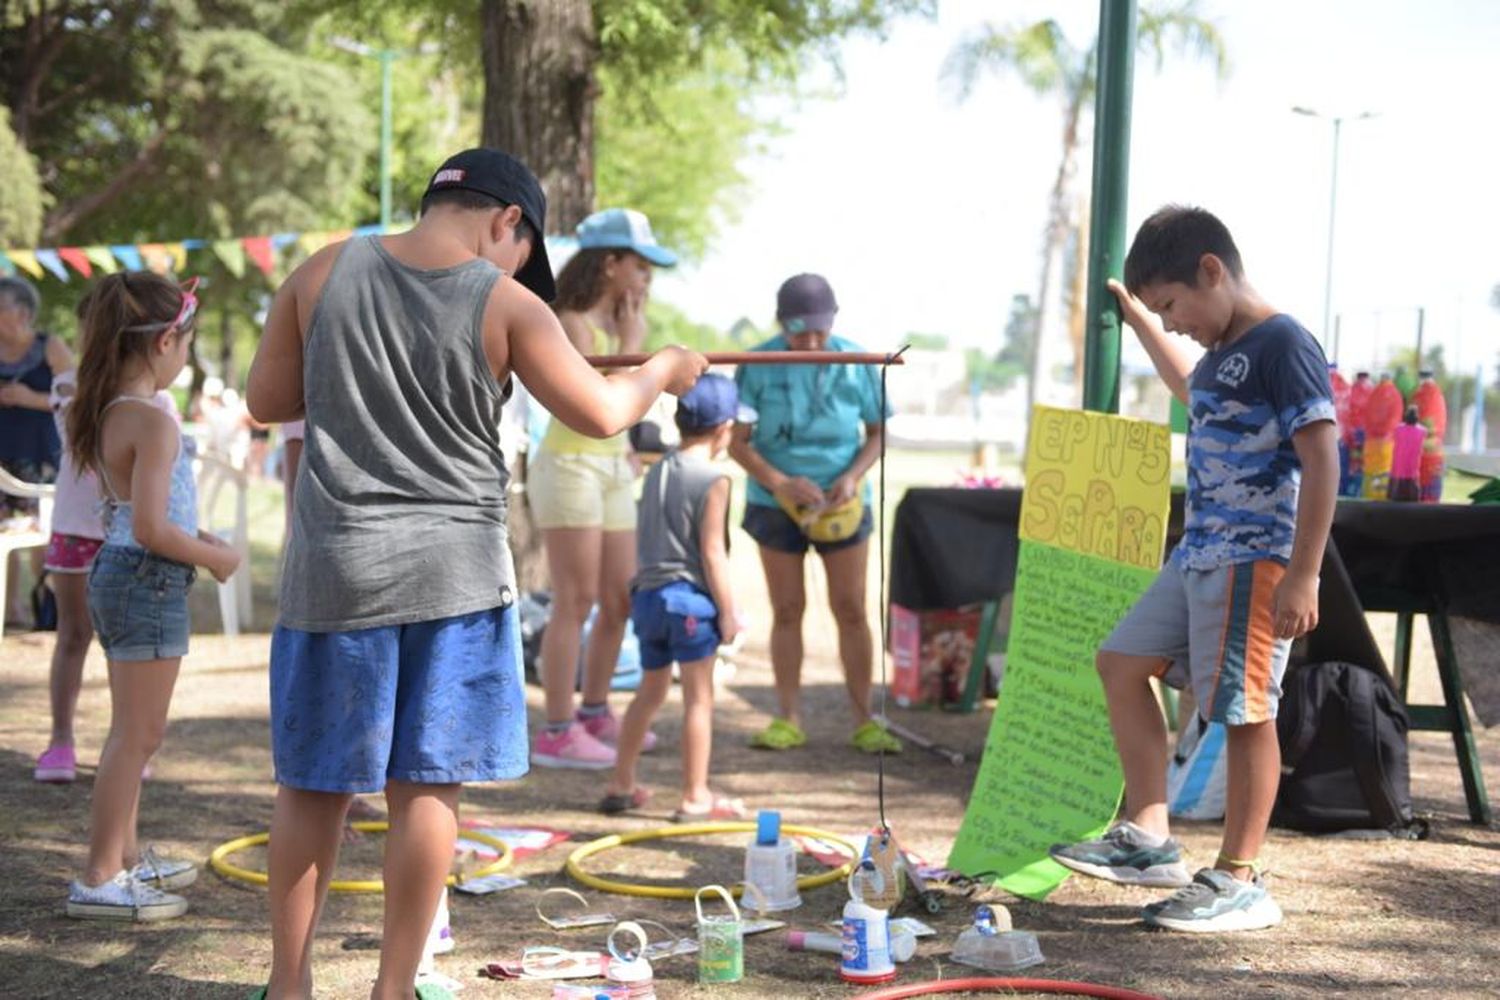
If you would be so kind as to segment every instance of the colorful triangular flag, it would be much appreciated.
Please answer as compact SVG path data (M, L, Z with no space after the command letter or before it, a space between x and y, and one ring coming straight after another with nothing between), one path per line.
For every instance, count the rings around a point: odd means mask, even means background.
M145 266L138 248L134 245L110 245L109 249L125 268L129 270L143 270Z
M86 279L92 277L92 266L83 249L76 247L64 247L57 250L58 256Z
M8 257L5 253L0 253L0 276L12 276L15 272L15 268Z
M163 249L171 258L174 272L180 274L187 269L187 249L183 241L163 244Z
M95 245L82 248L82 251L86 258L104 274L113 274L119 270L119 264L107 246Z
M275 253L272 246L271 238L267 236L245 237L240 241L249 259L269 278L275 269Z
M166 275L172 270L173 258L164 245L154 243L138 244L137 249L147 268L160 275Z
M232 239L214 241L211 245L213 252L235 278L243 277L246 263L245 250L240 241Z
M306 255L312 255L328 244L328 233L320 231L303 232L298 241L298 249Z
M35 255L38 262L61 281L65 282L69 281L68 272L56 250L49 248L36 250Z
M5 253L15 265L39 280L45 273L34 252L27 250L10 250Z

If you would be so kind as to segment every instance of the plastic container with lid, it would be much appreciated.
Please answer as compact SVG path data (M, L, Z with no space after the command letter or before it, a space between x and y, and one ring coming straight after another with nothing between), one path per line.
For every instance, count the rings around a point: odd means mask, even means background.
M1026 968L1041 963L1044 959L1036 936L1033 932L1012 930L1009 914L1005 907L982 905L976 909L973 924L960 934L951 956L954 962L990 971L1007 972Z

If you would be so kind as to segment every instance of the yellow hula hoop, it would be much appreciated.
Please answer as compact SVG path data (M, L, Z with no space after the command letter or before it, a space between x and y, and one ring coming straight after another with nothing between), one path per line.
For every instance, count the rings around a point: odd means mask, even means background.
M260 832L231 840L217 847L209 857L210 868L225 878L255 885L266 885L268 881L267 873L239 867L226 859L231 855L250 847L268 844L270 837L269 832ZM449 886L497 873L509 867L514 857L512 849L503 840L478 830L460 829L458 837L461 841L473 841L496 849L499 855L495 861L462 878L451 874L445 882ZM368 880L333 880L328 889L339 892L383 892L383 879ZM383 832L389 829L388 821L359 821L349 825L360 832Z
M755 832L758 823L747 821L725 821L686 825L678 825L603 837L578 847L567 859L565 869L569 875L584 885L604 892L622 895L666 899L693 899L696 888L632 884L610 880L583 871L581 862L591 856L609 849L643 841L711 834ZM813 837L837 844L848 850L851 859L840 867L818 874L799 877L797 883L798 890L806 890L841 881L850 874L859 853L855 845L840 835L816 828L794 825L783 825L780 830L787 834ZM734 896L740 896L743 886L733 888Z

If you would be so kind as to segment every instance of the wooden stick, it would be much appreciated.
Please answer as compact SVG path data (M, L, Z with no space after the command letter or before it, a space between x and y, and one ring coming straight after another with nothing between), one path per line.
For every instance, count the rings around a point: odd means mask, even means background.
M897 354L890 355L875 352L805 351L774 351L706 352L705 357L714 365L749 364L859 364L863 365L904 364L904 359ZM642 365L652 355L646 354L622 354L618 355L587 355L586 360L595 367L630 367Z

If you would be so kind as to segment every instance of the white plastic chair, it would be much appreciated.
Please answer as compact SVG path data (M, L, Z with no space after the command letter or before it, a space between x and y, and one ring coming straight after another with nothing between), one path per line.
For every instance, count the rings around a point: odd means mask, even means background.
M36 527L15 531L0 530L0 637L3 637L5 612L8 608L7 595L9 557L12 552L46 546L49 540L54 488L51 484L36 484L19 480L0 467L0 492L22 498L38 500L39 512Z
M241 566L228 582L218 584L219 607L224 634L234 636L239 634L241 620L249 626L252 616L252 591L249 566L248 519L248 478L244 469L236 467L220 455L210 452L199 456L196 463L196 476L200 507L200 527L226 541L241 554ZM233 520L227 524L215 519L220 493L228 486L234 489Z

